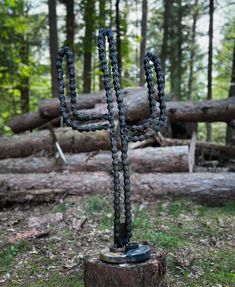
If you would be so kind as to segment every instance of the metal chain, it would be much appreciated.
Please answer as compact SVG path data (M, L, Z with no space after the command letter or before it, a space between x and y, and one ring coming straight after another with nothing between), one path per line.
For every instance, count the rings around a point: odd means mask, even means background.
M125 217L125 238L123 242L116 242L119 240L115 240L115 243L122 245L128 244L132 235L131 230L132 215L131 214L131 205L130 182L129 165L127 153L128 151L128 140L126 127L125 114L123 99L123 94L121 90L119 75L117 55L116 46L113 34L111 30L107 29L101 29L99 32L98 41L98 45L100 58L102 66L104 82L104 86L106 91L106 95L112 94L112 88L110 82L110 73L107 62L105 42L105 37L107 37L109 44L109 57L111 62L114 88L117 100L119 115L120 132L121 146L121 153L122 165L124 180L124 195ZM116 157L113 161L114 183L115 188L114 191L114 232L115 238L117 238L117 234L120 235L120 182L118 169L116 169ZM111 142L113 142L116 137L115 131L114 129L114 134L111 130ZM116 189L117 182L119 190ZM110 122L110 126L115 123ZM109 119L114 121L114 116L113 119ZM109 96L106 97L109 99Z
M165 119L166 107L164 97L164 75L161 66L159 57L155 55L148 51L145 56L144 64L144 68L145 72L147 85L148 89L148 94L150 110L150 117L141 124L135 125L128 125L128 141L133 142L142 141L150 137L154 136L158 133L165 123L166 117ZM154 87L153 78L152 67L149 62L153 62L157 78L157 84L158 94ZM159 108L160 112L159 113L159 118L157 118L157 98L158 96ZM134 135L130 132L139 132L142 131L141 135Z
M56 60L57 74L57 78L59 86L58 93L59 91L59 97L61 109L62 114L64 122L73 129L82 132L87 132L99 130L108 130L110 127L108 123L95 124L91 125L82 125L79 121L102 120L107 120L109 116L106 114L94 114L90 115L79 113L78 115L78 107L76 99L76 91L75 93L76 88L75 79L74 58L72 51L68 47L64 47L58 51ZM66 57L68 67L69 81L69 88L70 92L71 106L75 120L71 120L69 117L69 113L65 97L64 88L65 90L64 78L64 74L62 66L62 62L65 55Z
M62 115L65 123L72 128L81 132L86 132L100 130L109 130L110 132L114 186L114 242L117 247L122 247L129 243L132 235L131 228L132 221L131 206L130 179L128 156L128 142L132 142L141 141L149 137L156 135L164 123L165 119L164 84L164 77L160 63L159 58L150 52L145 55L144 67L145 71L148 90L148 94L150 110L150 117L141 124L133 125L127 125L125 119L125 111L123 99L123 93L121 89L119 75L116 46L113 34L110 29L100 29L98 37L98 41L99 55L102 66L104 86L106 92L108 113L102 114L94 113L90 115L80 113L76 98L76 87L75 80L74 59L73 54L68 47L59 50L57 57L56 63L58 75L59 91L59 96ZM121 211L120 204L121 186L119 172L119 160L116 134L114 108L112 92L114 86L118 107L119 116L121 147L121 159L124 182L125 229L125 238L121 238L120 230L121 222ZM74 119L70 119L64 92L64 81L62 63L64 56L66 56L68 68L69 78L70 97L71 107ZM158 96L156 93L153 82L152 67L149 62L154 63L154 67L157 77ZM108 120L108 123L102 123L86 125L81 125L81 121L91 121L93 120ZM106 36L109 44L109 57L112 68L112 76L110 71L106 54ZM157 118L157 96L158 98L160 113L159 118ZM111 76L113 79L113 86L111 81Z

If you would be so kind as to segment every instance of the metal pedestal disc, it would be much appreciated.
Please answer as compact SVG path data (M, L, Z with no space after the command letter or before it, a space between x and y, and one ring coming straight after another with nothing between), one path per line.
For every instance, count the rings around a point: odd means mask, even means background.
M110 251L110 248L108 248L102 251L102 253L100 255L100 259L105 262L108 263L120 264L123 263L134 263L148 260L150 257L150 247L147 245L139 245L138 248L127 250L129 251L124 251L114 252Z

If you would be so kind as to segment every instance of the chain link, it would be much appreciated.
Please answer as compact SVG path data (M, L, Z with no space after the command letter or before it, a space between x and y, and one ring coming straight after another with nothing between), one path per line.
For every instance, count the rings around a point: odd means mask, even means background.
M164 84L164 77L160 63L159 58L150 52L146 52L144 66L148 90L148 94L150 111L150 117L141 124L133 125L127 125L125 118L125 109L123 99L124 99L120 84L116 45L112 31L109 29L99 29L98 42L99 55L102 67L104 85L106 93L108 113L102 114L94 113L90 115L80 113L76 98L76 90L74 62L73 52L67 47L59 50L56 61L58 75L59 93L59 97L63 119L67 125L80 132L86 132L100 130L109 130L110 132L112 159L112 163L114 186L114 242L116 247L123 247L129 243L132 235L131 227L132 223L131 202L129 165L127 151L128 153L128 142L132 142L141 141L152 136L156 135L164 123L165 119ZM74 119L70 119L64 92L64 81L62 63L64 57L66 57L68 68L71 107ZM123 173L124 187L125 226L125 234L124 238L120 235L121 217L121 198L120 167L120 161ZM119 159L118 150L117 134L116 133L114 108L113 99L113 87L115 92L118 107L118 111L120 130L119 136L121 141L121 160ZM152 61L157 77L157 81L158 95L154 87L152 67L150 63ZM104 120L109 122L84 125L80 123L84 121L91 121L94 120ZM109 45L109 58L112 68L110 72L106 51L106 37ZM159 119L157 116L157 102L159 102Z

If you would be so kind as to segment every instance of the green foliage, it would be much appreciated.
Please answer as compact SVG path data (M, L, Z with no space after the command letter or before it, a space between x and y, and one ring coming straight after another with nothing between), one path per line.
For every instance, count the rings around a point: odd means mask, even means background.
M10 117L21 113L21 107L20 109L22 81L24 79L29 79L30 91L30 97L32 101L30 103L31 109L35 108L40 96L44 98L49 94L48 89L48 79L43 81L43 75L49 74L49 66L41 65L36 55L38 55L38 47L40 47L42 42L42 36L41 32L45 27L45 16L43 13L37 14L30 14L30 11L33 5L28 1L14 1L16 0L9 1L5 0L0 2L0 86L1 103L0 110L0 133L4 132L5 133L10 131L5 125ZM37 91L46 84L47 86L46 91L39 92Z
M1 0L0 5L0 97L1 101L0 110L0 134L11 133L6 124L9 119L21 113L22 89L24 80L29 79L27 86L29 92L29 107L31 112L38 109L38 100L51 97L51 92L48 33L47 20L47 11L43 9L44 1L24 0ZM192 33L193 15L198 11L198 20L206 23L205 18L208 13L208 7L205 2L199 0L197 6L195 1L179 1L173 0L170 6L171 13L169 30L168 49L166 57L166 91L169 97L174 96L186 101L189 97L189 76L191 51L194 51L194 60L192 90L192 100L202 100L206 98L207 80L207 48L202 49L199 42L206 37L207 27L205 27L205 35L199 34L199 24L196 30L196 42L193 41ZM80 0L75 2L75 36L74 51L76 55L75 60L78 92L82 92L84 61L84 53L91 50L92 56L92 69L91 73L92 85L92 91L97 91L100 87L100 66L95 38L98 30L101 26L110 27L115 31L115 1L100 0L96 3L95 1ZM122 87L137 86L139 82L139 54L141 38L140 33L141 11L142 1L129 1L120 1L121 56L123 61L122 74ZM221 45L214 47L213 84L213 97L217 99L227 98L231 78L232 56L235 35L234 30L235 21L233 16L231 12L226 17L226 23L221 31L223 38ZM156 54L161 55L164 29L164 1L149 1L147 44L147 49L153 50ZM58 13L59 40L60 46L64 43L65 35L65 13L60 12L65 9L64 4L58 4L57 15ZM216 123L213 127L213 141L224 142L225 126ZM205 139L205 128L200 124L199 129L199 138ZM214 13L226 14L226 10L218 4ZM89 36L85 38L85 22L88 23ZM218 37L217 25L215 16L215 38ZM230 7L230 1L224 5ZM222 6L227 1L221 1ZM181 24L178 17L182 17ZM180 51L182 54L180 61ZM61 0L60 3L66 3Z
M227 98L229 93L229 89L232 75L232 64L233 50L235 43L235 32L234 28L235 24L235 17L232 18L232 19L227 22L223 29L223 38L222 42L221 49L217 50L215 58L216 62L215 61L216 74L213 92L214 96L216 99L220 99Z

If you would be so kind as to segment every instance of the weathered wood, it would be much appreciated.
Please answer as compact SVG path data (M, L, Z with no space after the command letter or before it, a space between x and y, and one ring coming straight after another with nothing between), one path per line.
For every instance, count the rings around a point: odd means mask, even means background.
M101 103L106 104L106 101L105 90L90 94L86 94L80 95L77 97L77 101L79 109L91 109L95 107L95 105ZM42 100L39 105L39 109L40 115L44 118L54 118L60 116L61 112L60 111L60 104L58 99L52 99L48 100ZM137 95L144 93L142 92L146 92L144 88L126 88L123 93L127 96L138 94ZM71 99L67 98L67 103L69 108L70 107L69 100Z
M32 173L30 174L0 174L0 199L2 202L11 201L16 202L30 199L37 200L49 200L59 194L75 195L94 194L106 194L113 191L113 180L111 174L104 172L94 172L58 173L53 172L49 174ZM189 173L146 173L142 174L136 173L131 173L132 192L151 199L156 198L168 197L173 198L188 197L197 201L213 205L219 205L229 201L235 200L235 180L234 173L207 173L194 173L189 175Z
M29 130L33 130L33 129L38 127L48 122L48 120L44 118L41 117L38 111L36 112L32 112L17 116L13 118L9 121L8 125L14 133L19 133L23 131Z
M215 101L189 102L183 102L175 101L167 102L167 113L168 119L172 122L213 122L215 121L230 122L235 119L235 96L228 99ZM39 127L44 123L52 119L60 117L61 113L58 99L51 99L49 100L44 100L40 102L39 113L38 112L26 114L13 119L9 123L9 125L14 132L17 133ZM132 122L137 122L149 117L149 105L146 88L141 88L133 88L125 89L124 92L125 96L126 116L127 121ZM106 112L107 110L106 99L104 91L86 95L82 95L78 97L78 106L80 111L84 113L84 109L88 109L86 113L101 112ZM53 124L58 125L60 121L56 120ZM117 116L117 111L114 112Z
M167 109L166 107L168 119L173 122L179 121L184 122L214 122L218 121L225 122L229 122L235 118L235 97L231 97L231 98L223 100L204 101L198 102L189 102L171 101L166 103ZM129 122L134 122L142 120L146 118L149 114L149 107L146 93L142 93L141 95L137 95L136 97L132 96L126 99L126 117Z
M9 158L21 157L25 157L41 152L53 152L55 147L54 139L49 130L43 130L41 131L7 137L0 137L0 159ZM61 147L64 152L87 152L97 150L110 150L110 142L109 135L108 131L98 131L95 133L80 133L69 128L54 129L56 138Z
M104 171L111 172L112 168L111 153L103 151L105 152L96 152L73 154L64 154L68 164L66 164L59 158L37 157L33 156L25 158L15 158L0 160L0 173L40 173L56 171L68 171L72 172L81 171ZM189 170L188 157L188 146L180 146L178 147L169 147L157 148L149 147L141 149L130 150L129 153L130 168L132 171L141 173L148 172L186 172Z
M235 147L233 146L225 146L220 144L216 144L208 142L200 141L196 141L196 154L195 158L197 159L206 160L219 160L219 162L223 162L235 159ZM163 137L161 133L159 133L156 137L157 142L162 146L175 146L186 145L190 145L191 140L183 139L175 139Z
M98 256L90 256L84 258L84 275L85 287L151 287L166 287L167 285L165 276L166 274L166 264L164 256L158 256L153 254L149 260L141 263L129 264L108 264L103 262L98 259Z
M8 124L14 133L18 133L37 128L39 128L49 121L51 125L58 127L60 124L60 118L61 114L60 107L60 101L56 98L52 98L54 99L41 100L39 104L39 111L17 116L17 117L11 119ZM86 113L86 108L88 113L94 112L98 112L103 113L107 112L107 106L106 102L105 91L100 91L95 93L89 94L83 94L78 96L77 99L78 105L80 112ZM144 88L124 88L124 94L128 96L138 94L145 92ZM68 109L70 108L69 98L65 98L67 99Z

